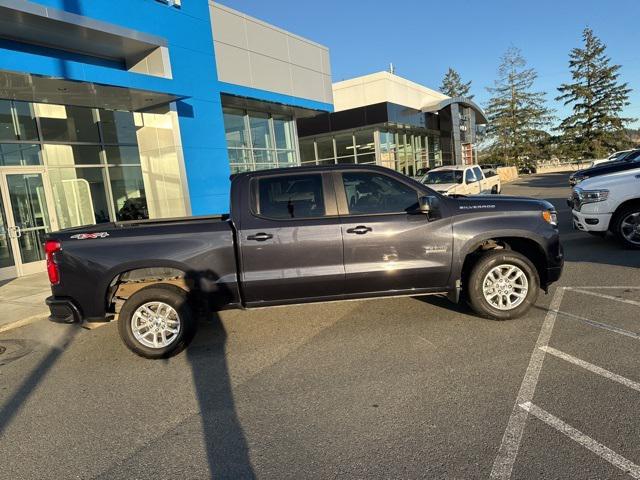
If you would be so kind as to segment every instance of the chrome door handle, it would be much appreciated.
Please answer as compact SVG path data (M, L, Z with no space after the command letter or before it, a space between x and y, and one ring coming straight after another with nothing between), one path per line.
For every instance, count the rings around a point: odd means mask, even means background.
M273 238L273 235L262 232L254 235L247 236L247 240L261 241L265 241L269 239Z
M362 226L357 226L357 227L346 230L347 233L354 234L362 235L372 231L372 227Z

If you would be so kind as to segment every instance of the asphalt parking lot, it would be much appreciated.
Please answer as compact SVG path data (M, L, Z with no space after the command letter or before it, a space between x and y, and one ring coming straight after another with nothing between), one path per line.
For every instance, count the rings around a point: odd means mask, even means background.
M467 310L436 297L386 299L287 307L265 310L223 312L201 327L193 345L179 356L165 361L147 361L133 355L121 344L114 324L91 330L41 322L0 334L0 403L0 478L297 478L640 478L640 372L640 253L622 249L613 241L571 231L569 211L563 201L568 193L565 173L526 177L505 187L504 193L548 198L558 207L567 262L563 278L522 320L503 322L478 319Z

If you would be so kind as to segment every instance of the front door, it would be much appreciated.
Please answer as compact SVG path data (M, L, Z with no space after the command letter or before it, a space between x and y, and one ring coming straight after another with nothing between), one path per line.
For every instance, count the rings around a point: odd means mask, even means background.
M336 190L343 188L345 198L338 204L344 204L345 212L341 211L346 281L346 293L354 295L371 294L407 294L441 288L447 285L451 269L452 245L451 218L429 219L425 214L417 212L418 191L411 185L389 175L375 171L353 171L337 173Z
M48 186L45 180L45 173L43 169L22 169L3 169L0 174L0 278L7 278L45 271L45 259L43 247L46 233L56 228Z

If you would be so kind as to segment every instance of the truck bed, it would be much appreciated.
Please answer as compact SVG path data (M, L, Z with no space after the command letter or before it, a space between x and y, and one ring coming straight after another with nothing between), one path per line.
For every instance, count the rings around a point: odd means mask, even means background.
M121 274L135 270L159 267L177 269L204 293L216 294L222 303L234 304L239 301L233 225L226 214L220 216L153 220L130 221L72 228L50 234L48 238L61 242L61 251L57 257L60 274L60 283L52 287L54 295L64 295L75 299L83 308L82 315L86 318L102 318L107 313L109 289Z

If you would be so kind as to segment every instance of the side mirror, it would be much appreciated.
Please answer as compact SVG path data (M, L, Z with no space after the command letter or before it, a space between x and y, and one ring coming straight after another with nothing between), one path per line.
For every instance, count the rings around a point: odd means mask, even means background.
M431 213L432 212L432 208L431 203L432 197L426 196L422 196L418 198L418 205L420 213L427 214L427 215Z

